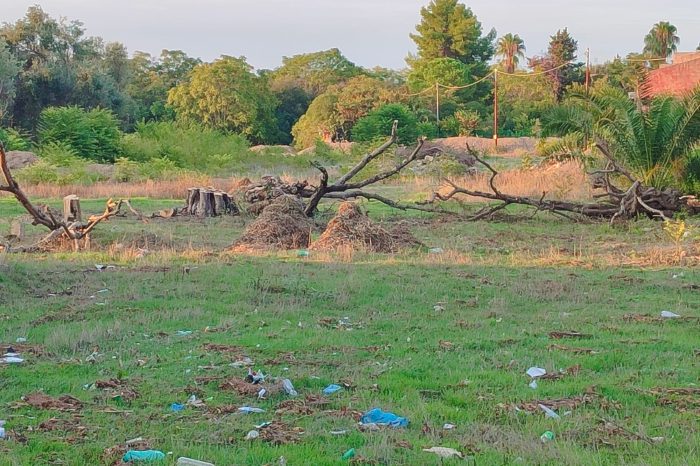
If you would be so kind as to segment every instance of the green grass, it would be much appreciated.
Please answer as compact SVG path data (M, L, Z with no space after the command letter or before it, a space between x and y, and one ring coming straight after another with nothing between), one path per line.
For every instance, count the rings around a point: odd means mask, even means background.
M7 420L6 428L24 434L29 442L0 441L0 465L113 464L116 458L102 458L104 449L138 436L148 439L154 448L173 453L165 463L172 464L181 455L221 464L278 464L282 455L289 464L340 465L343 452L353 447L367 464L462 464L456 460L441 460L421 449L437 445L455 448L474 458L466 464L698 465L698 395L691 396L687 412L678 404L662 405L648 390L657 387L697 387L700 294L691 286L700 280L699 270L684 266L625 267L605 262L612 248L630 257L642 257L651 245L668 247L656 222L638 222L621 229L601 224L573 224L549 217L470 224L437 221L421 213L407 218L370 204L371 216L388 221L408 218L415 234L429 246L445 247L445 254L428 254L422 247L393 256L358 254L345 263L314 254L301 259L293 252L254 257L218 254L241 233L242 219L152 221L147 227L130 219L115 219L99 227L95 236L97 252L0 256L0 342L13 343L18 336L43 346L50 356L27 356L27 364L0 368L0 419ZM355 387L330 397L330 404L309 415L275 415L275 409L287 396L260 401L217 388L219 384L195 385L196 376L243 377L246 370L230 367L231 357L202 349L207 342L240 346L264 374L291 379L301 396L318 395L327 384L348 381ZM71 419L71 414L22 406L21 396L39 390L53 396L69 394L85 402L80 423L88 429L85 438L70 443L71 433L40 431L36 426L50 418ZM556 422L539 413L517 413L512 406L520 402L576 396L595 385L599 397ZM407 429L360 433L353 419L323 412L345 408L363 412L375 406L390 410L411 420ZM276 419L305 431L299 443L280 445L242 440L255 424ZM265 415L209 415L193 407L174 414L168 407L198 391L209 407L228 405L263 407ZM146 232L170 240L164 251L156 249L141 259L106 251L108 246L139 238ZM124 378L141 395L131 403L118 406L105 391L83 389L84 385L114 377ZM537 391L528 387L527 367L540 366L551 372L581 364L579 375L540 381ZM625 321L628 313L658 315L665 308L692 319L645 323ZM656 444L601 431L601 418L645 437L665 437ZM551 340L548 332L574 330L592 335L583 340ZM9 201L0 200L0 222L22 212ZM138 200L133 203L146 212L170 205L170 201ZM553 344L594 349L598 354L577 354L548 347ZM322 320L349 319L353 330L329 328ZM556 441L543 445L538 437L548 429L556 433ZM100 210L103 200L83 202L84 211ZM94 263L112 263L118 268L98 273ZM95 364L84 361L95 350L100 354ZM227 328L219 333L204 332L206 326ZM349 430L343 437L328 434L335 429ZM193 330L190 337L177 336L177 330ZM457 425L453 431L442 431L444 422Z

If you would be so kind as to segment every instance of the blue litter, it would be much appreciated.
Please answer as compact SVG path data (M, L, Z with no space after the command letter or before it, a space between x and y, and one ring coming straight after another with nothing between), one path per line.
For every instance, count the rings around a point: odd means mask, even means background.
M163 452L155 450L148 450L142 451L130 450L123 455L122 461L126 463L129 462L142 462L159 461L165 459L166 456Z
M181 411L185 409L185 406L182 404L177 403L173 403L170 407L172 411L177 412Z
M332 384L322 390L325 395L330 395L339 391L344 387L342 387L336 384Z
M400 417L393 413L383 411L379 408L373 408L361 417L361 424L372 424L388 426L396 428L408 426L409 421L406 418Z

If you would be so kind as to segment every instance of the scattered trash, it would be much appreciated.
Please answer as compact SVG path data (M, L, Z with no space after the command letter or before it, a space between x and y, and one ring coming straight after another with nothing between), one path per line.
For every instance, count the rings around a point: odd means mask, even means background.
M270 421L268 421L254 426L255 428L255 429L259 430L270 426L273 423Z
M448 459L454 457L463 458L463 454L457 450L451 448L443 447L432 447L430 448L424 448L423 451L433 453L439 456L439 457Z
M293 385L290 379L285 379L282 381L282 385L284 390L288 395L293 396L293 397L298 396L298 392L295 390Z
M308 257L309 255L309 251L304 249L297 251L297 256L300 257Z
M165 459L166 455L162 452L157 450L145 450L143 451L131 450L126 452L122 458L122 462L142 462L159 461Z
M5 439L6 435L5 429L4 426L6 421L2 420L0 420L0 440L3 439Z
M264 388L262 388L258 393L258 399L264 399L267 393L267 390Z
M555 438L555 434L551 431L545 431L540 437L541 442L543 443L547 443L554 440Z
M529 387L534 390L538 388L537 380L535 379L534 379L530 382Z
M17 353L15 353L9 353L11 354L7 354L0 359L0 362L8 364L20 364L24 362L24 360L25 359L12 355Z
M445 307L441 304L437 304L432 308L437 312L441 312L445 310Z
M530 367L526 372L527 375L534 379L546 375L547 371L545 369L537 367Z
M253 440L259 438L260 434L258 430L252 430L248 432L245 438L245 440Z
M342 455L342 459L344 460L348 460L356 456L356 452L354 448L352 448L348 450Z
M200 408L205 406L205 404L203 400L197 398L196 395L192 395L187 399L187 404L196 408Z
M255 413L264 413L265 411L264 409L253 407L244 406L237 409L239 410L237 411L248 414Z
M214 464L189 458L183 457L179 457L176 464L178 466L214 466Z
M440 254L444 252L444 249L440 247L435 247L437 248L431 248L429 249L429 253L434 254Z
M254 371L252 369L248 369L248 374L245 380L250 383L255 384L257 384L264 381L265 377L263 373Z
M339 385L335 384L332 384L323 389L323 394L328 395L330 395L339 391L342 390L343 387Z
M176 332L177 336L188 336L192 335L193 331L189 330L179 330Z
M560 419L560 416L555 412L553 410L542 404L538 404L538 405L541 410L545 412L546 416L547 417L558 420Z
M177 412L181 411L185 409L185 406L182 404L176 403L172 403L170 407L171 411L176 412Z
M108 269L113 269L117 267L112 265L95 264L95 268L99 271L102 271Z
M16 339L16 343L23 343L27 342L27 338L23 337L19 337Z
M668 311L662 311L661 313L661 317L664 318L680 318L681 316L672 312Z
M344 435L348 433L348 431L346 430L333 430L329 432L331 435L338 436Z
M230 364L228 364L232 367L240 368L252 366L253 365L253 361L250 357L245 357Z
M361 424L375 424L381 426L389 426L395 428L407 426L409 422L406 418L400 417L393 413L383 411L379 408L373 408L363 415L360 420Z
M451 430L455 429L456 426L452 424L446 423L443 425L443 429L446 430Z

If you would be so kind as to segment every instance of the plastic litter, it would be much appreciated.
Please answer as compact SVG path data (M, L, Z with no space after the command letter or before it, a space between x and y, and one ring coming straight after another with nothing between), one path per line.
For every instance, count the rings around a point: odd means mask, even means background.
M258 393L258 399L264 399L267 393L267 390L264 388L262 388Z
M348 450L342 455L342 459L344 460L348 460L352 458L356 455L356 452L354 448L352 448Z
M540 437L541 442L543 443L547 443L554 440L555 438L555 434L551 431L545 431Z
M23 337L19 337L16 339L16 343L23 343L27 342L27 338Z
M176 334L178 335L176 336L187 336L192 335L193 332L190 330L178 330Z
M122 458L122 462L144 462L159 461L165 459L166 455L162 452L157 450L147 450L143 451L131 450L126 452Z
M534 390L538 388L538 385L536 379L534 379L530 382L529 387Z
M323 389L323 394L328 395L330 395L339 391L342 390L343 387L339 385L335 384L332 384Z
M423 449L423 451L433 453L443 458L450 458L454 457L463 458L463 454L457 450L451 448L443 447L430 447L432 448Z
M283 387L285 391L288 395L293 396L293 397L298 396L298 392L295 390L293 385L290 379L285 379L281 382L283 383Z
M297 256L300 257L308 257L309 255L309 251L304 249L297 251Z
M270 426L271 424L272 426L272 422L268 421L269 422L264 422L260 424L254 426L255 428L255 429L259 430Z
M260 435L259 431L255 430L252 430L248 432L245 438L245 440L252 440L257 439Z
M244 413L248 414L255 413L264 413L265 411L264 409L253 407L249 407L246 406L238 408L238 411Z
M214 466L214 464L189 458L183 457L179 457L176 464L178 466Z
M536 378L541 377L547 374L547 372L545 369L537 367L530 367L526 372L526 374L532 378Z
M259 372L253 371L253 370L249 368L247 378L246 376L246 381L250 383L257 384L264 381L265 380L265 376L264 375L261 371Z
M672 312L668 311L662 311L661 313L661 317L664 318L680 318L681 316Z
M373 408L364 414L360 419L361 424L374 424L382 426L389 426L394 428L405 427L409 424L408 419L398 416L394 413L382 411L380 408Z
M429 251L430 253L435 254L440 254L444 252L444 249L440 247L435 247L437 248L430 248Z
M185 409L185 405L177 403L172 403L170 406L171 411L176 412L177 412L181 411Z
M192 395L187 399L187 404L196 408L200 408L205 406L205 404L203 400L197 398L196 395Z
M451 430L455 429L456 426L454 424L446 423L443 425L443 429L446 430Z
M553 410L542 404L538 404L538 405L541 410L545 412L546 416L547 417L558 420L560 419L560 416L555 412Z
M24 359L16 356L6 355L1 359L0 358L0 362L8 364L19 364L24 362Z
M5 439L6 435L5 428L4 429L5 422L4 420L0 420L0 440L3 439Z
M349 432L346 430L333 430L329 432L332 435L338 436L347 434Z

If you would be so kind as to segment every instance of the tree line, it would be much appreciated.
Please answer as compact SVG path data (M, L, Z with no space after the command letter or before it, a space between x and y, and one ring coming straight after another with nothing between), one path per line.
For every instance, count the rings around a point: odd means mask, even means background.
M319 139L368 141L389 133L392 120L399 119L400 140L409 141L421 134L428 137L491 133L493 84L489 79L465 88L488 74L494 66L506 73L497 92L502 103L499 134L524 136L542 135L542 120L565 96L568 90L585 82L586 70L579 58L578 44L565 27L552 34L546 54L525 59L526 46L518 34L508 33L499 38L495 30L485 31L474 12L458 0L433 0L421 10L421 20L411 38L417 46L417 54L407 56L407 69L398 71L383 68L365 69L355 64L336 49L283 58L282 65L275 70L256 70L242 57L222 56L209 64L178 50L163 50L159 57L137 51L130 55L123 44L87 36L81 21L52 18L38 6L30 7L23 18L0 26L0 126L11 129L0 130L0 138L70 139L70 128L80 125L80 130L96 139L117 131L132 132L140 122L177 121L244 136L252 144L292 144L306 148ZM630 93L638 90L646 72L676 50L679 40L675 26L663 22L656 24L645 38L643 51L592 68L595 79ZM435 83L441 84L439 109L436 102ZM533 75L521 80L520 75Z

